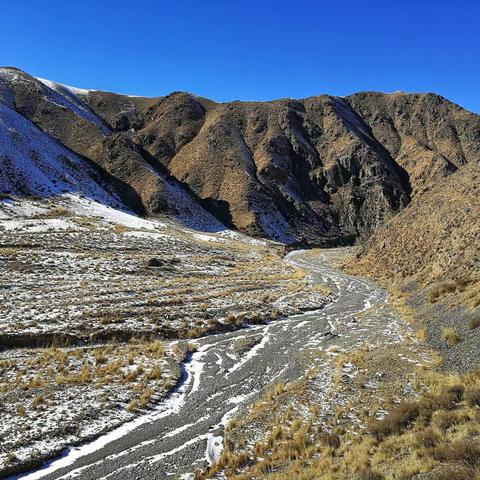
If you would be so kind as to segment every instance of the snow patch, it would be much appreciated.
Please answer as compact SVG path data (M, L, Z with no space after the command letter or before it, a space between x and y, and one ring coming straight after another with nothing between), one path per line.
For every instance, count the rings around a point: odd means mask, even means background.
M207 440L206 457L207 461L210 466L216 463L219 459L223 451L223 437L219 436L209 435Z
M96 125L101 130L104 135L108 135L111 131L107 126L98 116L94 114L86 104L80 99L78 95L84 95L90 91L87 90L79 89L41 78L36 77L46 88L46 94L49 101L56 104L67 108L80 117Z
M96 174L83 159L58 143L28 120L4 104L0 103L0 169L2 173L0 177L0 191L5 192L22 194L26 192L42 196L73 192L85 195L103 203L112 204L119 204L118 199L101 185L101 181Z

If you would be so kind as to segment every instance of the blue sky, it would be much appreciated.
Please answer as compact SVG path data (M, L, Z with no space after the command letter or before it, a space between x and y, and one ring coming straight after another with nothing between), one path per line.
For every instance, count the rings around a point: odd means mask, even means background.
M284 97L299 98L324 93L343 95L366 90L386 91L435 91L473 111L480 112L480 2L472 0L332 1L296 0L256 1L183 0L167 1L79 0L75 2L51 0L1 0L0 64L20 67L32 74L76 86L140 95L159 96L178 90L190 91L215 100L265 100Z

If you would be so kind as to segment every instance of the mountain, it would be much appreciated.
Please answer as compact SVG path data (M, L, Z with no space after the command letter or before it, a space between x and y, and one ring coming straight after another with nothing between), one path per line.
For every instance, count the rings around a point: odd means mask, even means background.
M360 272L370 272L383 281L389 280L397 284L403 284L413 281L425 286L444 280L480 280L480 256L478 248L480 244L480 163L466 166L441 181L420 198L415 198L408 207L376 231L366 244L364 252L354 267Z
M93 168L107 191L112 191L125 206L145 215L172 214L194 224L198 215L213 228L221 223L254 236L264 236L286 243L303 241L323 245L338 244L366 238L416 198L422 196L444 178L478 160L480 156L480 117L435 94L403 94L360 93L344 98L325 95L299 100L286 99L268 102L238 102L218 103L191 94L176 92L165 97L145 98L74 88L33 77L15 68L2 68L0 72L0 101L2 105L2 120L6 129L15 115L75 158L81 159L81 172ZM39 194L26 183L22 188L25 194ZM10 192L14 186L3 182L1 191ZM2 150L0 159L12 156ZM29 150L36 151L41 148L29 145Z

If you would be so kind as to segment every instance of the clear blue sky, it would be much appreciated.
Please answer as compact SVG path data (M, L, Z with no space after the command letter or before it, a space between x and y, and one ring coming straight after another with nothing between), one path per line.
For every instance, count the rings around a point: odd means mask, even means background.
M169 1L127 0L62 0L1 0L0 64L20 67L32 74L76 86L140 95L157 96L177 90L189 91L217 100L264 100L283 97L303 97L324 93L343 95L366 90L387 91L435 91L473 111L480 112L480 0L319 1L309 0L237 0L173 0Z

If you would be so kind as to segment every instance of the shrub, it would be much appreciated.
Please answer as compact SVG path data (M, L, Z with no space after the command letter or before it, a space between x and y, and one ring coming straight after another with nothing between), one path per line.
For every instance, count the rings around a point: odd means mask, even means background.
M432 416L432 425L443 431L445 431L449 428L455 423L455 419L452 417L451 413L443 410L434 412Z
M437 433L431 428L426 428L416 432L414 436L418 447L422 447L429 448L435 447L439 441L439 437Z
M436 447L429 452L432 457L443 462L456 463L468 466L474 469L480 462L480 443L469 438L464 438L448 444L443 444Z
M424 418L429 421L430 420L435 411L452 410L463 397L463 386L457 386L448 388L438 395L430 396L423 398L417 402L419 416Z
M465 389L463 385L454 385L449 387L445 390L445 394L451 396L454 402L458 402L462 401L464 394Z
M381 438L394 433L399 433L419 416L419 406L417 402L406 402L399 405L390 412L384 419L373 421L368 427L368 431L377 438Z
M321 434L320 435L319 440L321 444L335 449L339 448L341 441L340 437L337 433L331 432L332 433L325 432Z

